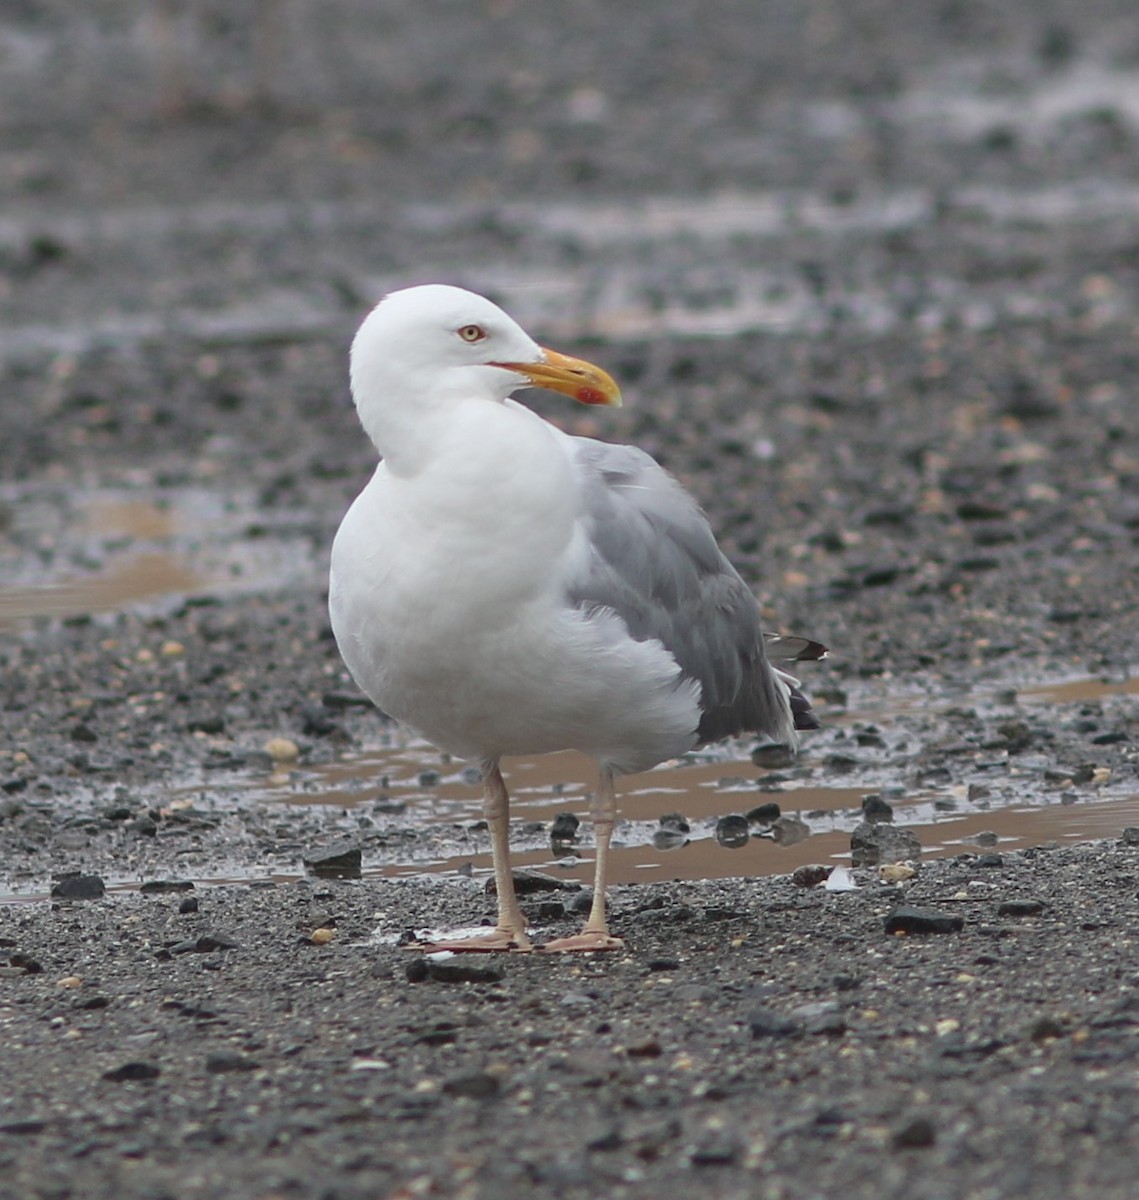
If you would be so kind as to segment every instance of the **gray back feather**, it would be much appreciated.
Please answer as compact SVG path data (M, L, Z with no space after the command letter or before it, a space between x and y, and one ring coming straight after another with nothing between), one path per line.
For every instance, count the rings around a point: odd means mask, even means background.
M582 609L607 608L619 614L635 640L657 639L673 654L685 676L698 682L702 690L700 740L705 743L750 730L781 740L793 740L790 704L767 661L757 602L745 583L721 552L705 518L690 496L650 457L636 448L570 437L582 487L582 522L591 548L586 573L569 582L568 599Z

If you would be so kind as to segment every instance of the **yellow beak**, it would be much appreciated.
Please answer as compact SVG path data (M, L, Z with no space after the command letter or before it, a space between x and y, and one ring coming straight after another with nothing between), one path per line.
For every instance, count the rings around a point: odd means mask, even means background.
M493 365L515 372L525 377L535 386L563 393L584 404L620 407L622 402L619 387L609 374L597 366L586 361L543 348L545 361L526 363L497 363Z

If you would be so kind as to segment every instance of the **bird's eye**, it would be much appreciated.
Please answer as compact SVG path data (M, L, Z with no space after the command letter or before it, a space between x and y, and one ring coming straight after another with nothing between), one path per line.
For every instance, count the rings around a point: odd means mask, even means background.
M470 324L462 326L458 331L460 337L465 341L469 343L476 343L485 339L487 334L484 328L476 324Z

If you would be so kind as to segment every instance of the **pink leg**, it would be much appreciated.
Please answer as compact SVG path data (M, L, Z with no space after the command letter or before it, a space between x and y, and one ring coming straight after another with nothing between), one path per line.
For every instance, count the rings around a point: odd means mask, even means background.
M623 949L623 940L610 935L606 915L606 887L608 854L616 813L616 801L614 779L610 770L601 769L592 811L596 848L594 887L591 909L585 924L577 935L556 939L537 948L543 952L574 952Z
M446 950L456 952L524 951L532 948L526 932L526 924L515 894L509 855L509 797L497 760L489 760L482 764L484 791L484 814L492 835L492 850L498 905L498 920L495 929L487 934L428 943L412 943L406 948L430 952Z

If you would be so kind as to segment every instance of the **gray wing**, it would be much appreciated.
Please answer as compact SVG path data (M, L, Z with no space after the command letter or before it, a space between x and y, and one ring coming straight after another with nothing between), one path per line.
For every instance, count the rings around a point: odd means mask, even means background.
M691 497L653 459L634 447L607 444L584 438L568 438L582 486L582 522L590 547L587 570L568 584L568 600L583 609L606 608L620 615L635 640L657 639L673 654L684 675L699 682L702 692L699 738L705 743L747 731L761 732L779 741L794 742L795 723L788 691L768 663L756 599L720 550L707 521Z

